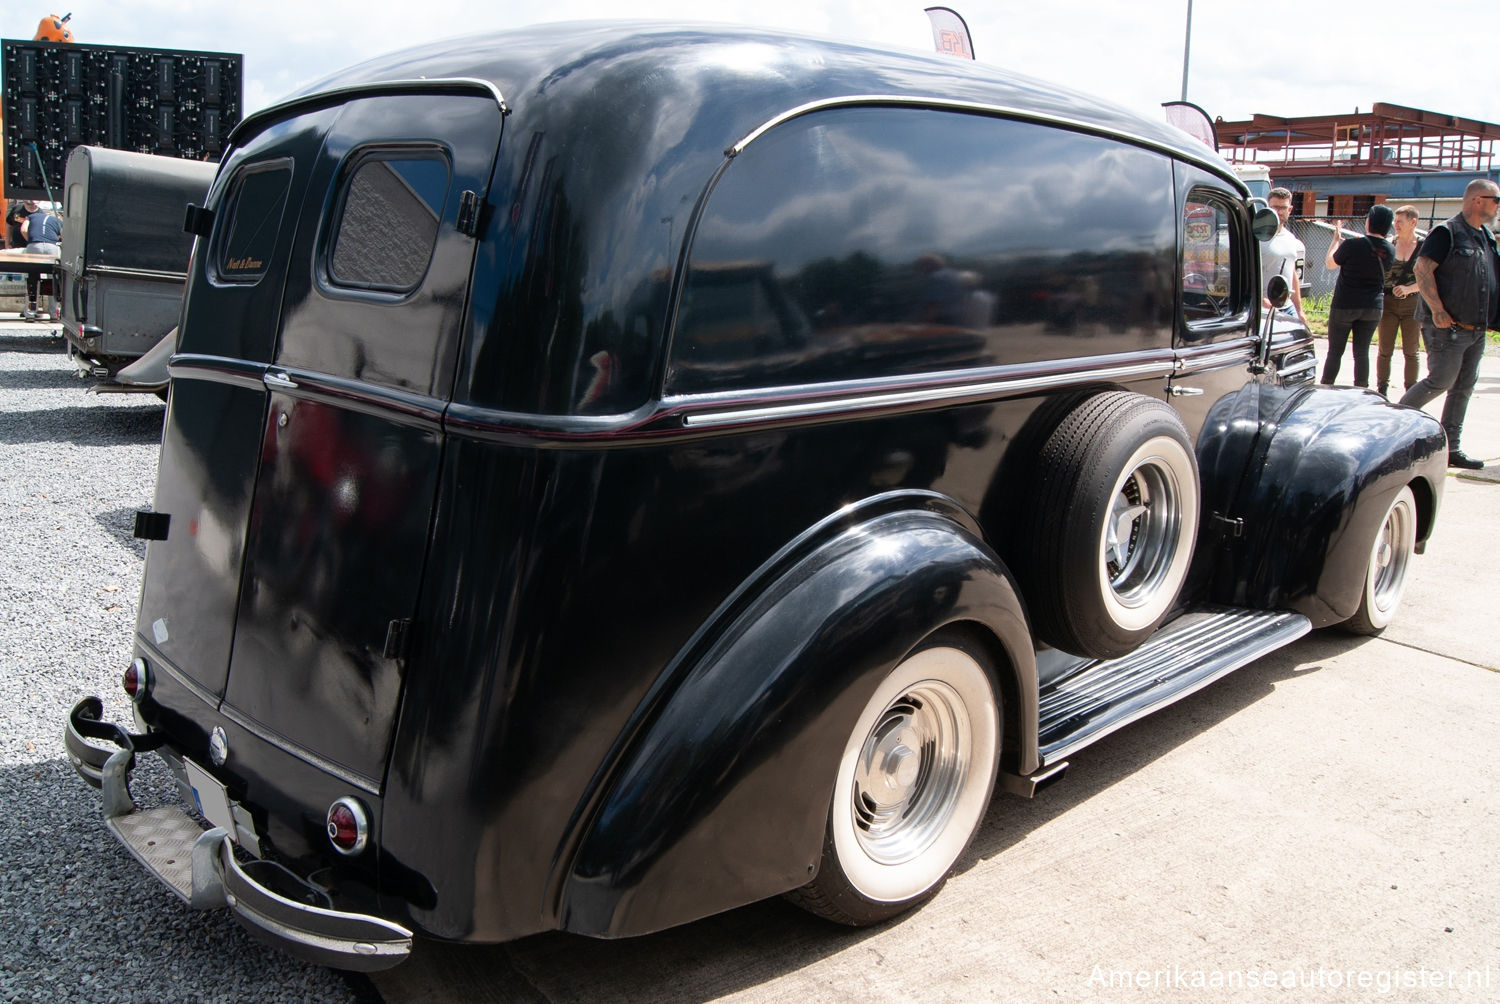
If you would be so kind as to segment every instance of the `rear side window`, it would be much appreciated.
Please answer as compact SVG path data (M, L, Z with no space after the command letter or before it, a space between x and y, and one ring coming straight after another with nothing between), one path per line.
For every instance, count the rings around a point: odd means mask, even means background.
M330 249L328 271L333 284L354 288L405 293L420 285L431 260L450 180L449 160L441 149L371 151L355 160L342 193L338 221Z
M214 260L217 279L231 283L255 283L264 275L276 244L291 176L291 164L284 160L247 167L233 182L222 213L224 218Z
M709 197L695 232L677 311L667 378L667 393L693 393L885 377L1169 347L1175 302L1176 212L1171 163L1162 155L1105 138L1039 124L941 110L865 107L819 111L779 126L753 142L732 161Z

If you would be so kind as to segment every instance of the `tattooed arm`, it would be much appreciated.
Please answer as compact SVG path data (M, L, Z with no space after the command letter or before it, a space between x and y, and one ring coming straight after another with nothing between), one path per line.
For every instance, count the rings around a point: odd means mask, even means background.
M1444 307L1436 286L1435 273L1438 264L1429 258L1418 256L1414 267L1418 292L1426 302L1432 313L1434 326L1438 328L1451 328L1453 320Z

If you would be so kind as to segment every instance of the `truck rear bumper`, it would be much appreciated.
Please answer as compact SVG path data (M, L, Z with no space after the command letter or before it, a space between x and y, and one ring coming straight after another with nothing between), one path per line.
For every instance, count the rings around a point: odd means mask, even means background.
M106 825L144 867L195 910L225 907L256 938L303 960L340 969L370 971L389 968L405 960L412 949L412 932L398 924L373 916L303 904L273 891L249 874L258 865L279 868L264 862L241 863L224 828L206 829L183 810L173 805L138 811L130 796L127 779L136 752L127 733L114 729L126 742L113 752L88 741L84 733L100 739L98 698L85 698L71 712L64 736L70 761L83 779L103 789Z

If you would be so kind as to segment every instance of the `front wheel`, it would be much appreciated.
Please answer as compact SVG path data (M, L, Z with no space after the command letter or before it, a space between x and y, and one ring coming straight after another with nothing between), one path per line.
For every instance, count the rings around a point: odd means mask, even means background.
M972 838L987 809L997 770L1001 725L999 702L988 660L977 645L958 635L939 635L912 653L893 669L870 698L850 734L839 764L820 865L814 881L788 895L793 902L827 919L855 926L879 923L933 897Z
M1417 516L1414 496L1409 485L1398 494L1385 515L1372 543L1358 609L1344 627L1355 634L1377 635L1393 621L1403 595L1416 542Z

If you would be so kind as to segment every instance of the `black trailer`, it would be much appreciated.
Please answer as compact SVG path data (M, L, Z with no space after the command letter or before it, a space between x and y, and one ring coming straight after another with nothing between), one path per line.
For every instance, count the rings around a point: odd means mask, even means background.
M120 369L148 351L177 326L193 237L183 232L184 206L203 202L218 165L82 145L69 156L65 179L61 304L63 329L79 371L100 378L113 377Z

